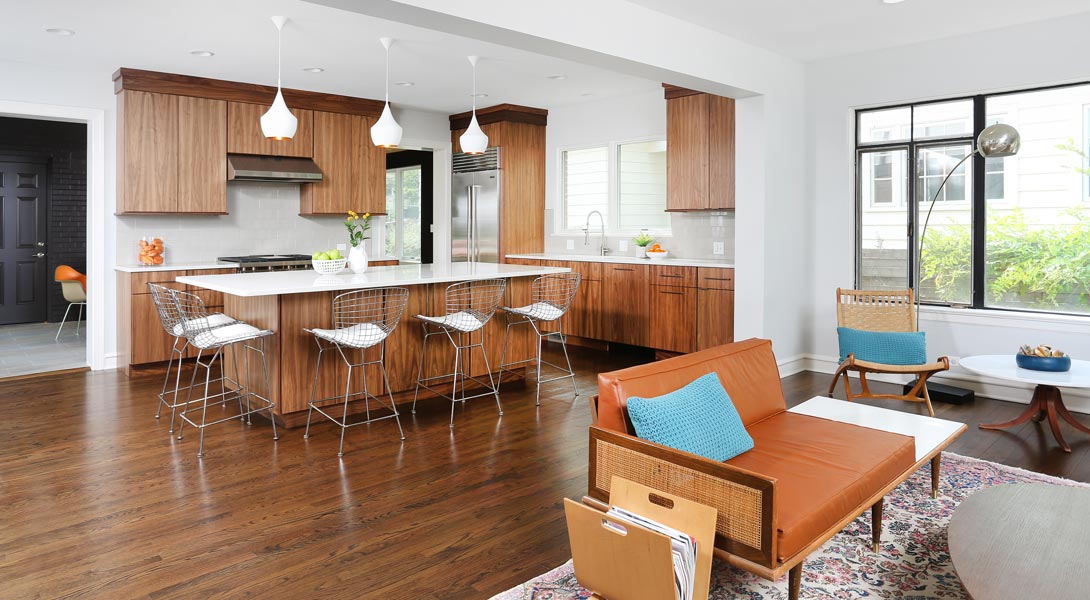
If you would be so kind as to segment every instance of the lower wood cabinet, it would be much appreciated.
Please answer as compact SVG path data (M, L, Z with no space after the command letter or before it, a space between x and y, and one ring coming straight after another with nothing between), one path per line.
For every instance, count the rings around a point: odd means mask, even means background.
M649 346L648 267L644 265L616 264L603 264L603 285L601 307L602 339L609 341L638 346Z
M581 283L569 311L563 320L564 334L580 337L594 339L603 339L602 314L602 282L598 280L588 280L584 279Z
M656 349L674 352L687 353L695 351L697 346L694 334L697 330L698 319L697 310L697 290L693 288L654 285L650 287L650 320L649 346Z
M696 296L696 349L701 350L729 343L734 341L734 291L719 289L698 289Z

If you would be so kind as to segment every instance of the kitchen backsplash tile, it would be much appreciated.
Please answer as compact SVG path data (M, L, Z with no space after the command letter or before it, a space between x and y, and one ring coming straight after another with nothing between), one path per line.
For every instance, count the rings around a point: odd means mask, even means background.
M144 236L159 236L165 241L166 264L213 260L217 257L281 252L309 254L315 250L332 248L347 243L347 234L342 220L336 217L299 217L299 187L294 185L251 183L230 183L227 192L228 214L220 216L153 215L129 215L117 217L118 264L135 263L137 256L137 241ZM376 231L383 227L384 217L374 217L371 230ZM370 256L378 256L376 240L372 237L368 251Z
M671 213L672 236L656 236L655 241L659 243L675 258L706 259L733 262L735 254L735 213L731 211L711 212ZM546 214L547 231L545 253L592 254L597 250L597 235L592 232L590 236L590 245L585 245L585 235L580 231L576 233L555 231L553 214ZM632 236L620 236L606 235L606 243L612 255L638 256L641 250L631 242ZM713 250L715 242L724 242L724 254L716 255ZM628 252L620 252L618 243L623 240L628 240ZM574 249L567 249L568 240L574 241ZM552 213L552 209L548 209L546 213Z

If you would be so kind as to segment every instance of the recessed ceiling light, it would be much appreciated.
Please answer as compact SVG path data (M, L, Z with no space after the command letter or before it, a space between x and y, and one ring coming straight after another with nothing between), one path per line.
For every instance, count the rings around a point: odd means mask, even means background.
M200 57L210 57L214 56L214 52L206 50L194 50L189 52L192 55Z
M582 93L581 96L583 97L587 97L594 96L594 94L592 93Z
M72 36L76 33L74 30L61 28L48 28L44 30L51 34L61 36Z
M415 83L411 81L400 81L395 83L395 85L403 87L411 87L415 85Z
M302 69L303 71L311 73L319 73L324 72L325 69L320 67L308 67Z
M567 76L562 74L555 74L557 75L553 75L547 76L548 79L553 80L563 80L567 78Z
M481 98L485 98L488 97L488 93L478 93L476 94L470 94L471 97Z
M897 4L902 2L905 0L881 0L883 4Z

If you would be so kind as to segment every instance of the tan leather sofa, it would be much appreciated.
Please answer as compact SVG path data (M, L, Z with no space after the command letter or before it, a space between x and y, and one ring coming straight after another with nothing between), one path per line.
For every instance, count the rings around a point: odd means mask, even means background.
M716 555L734 565L773 581L788 571L790 599L798 598L803 559L870 507L874 513L874 544L879 540L883 491L916 464L913 438L787 412L776 361L769 340L752 339L666 360L599 375L599 395L592 400L596 419L590 430L589 496L602 502L608 500L610 480L613 474L717 508ZM626 414L626 401L631 396L653 397L673 391L710 372L717 373L754 442L754 449L722 463L637 438Z

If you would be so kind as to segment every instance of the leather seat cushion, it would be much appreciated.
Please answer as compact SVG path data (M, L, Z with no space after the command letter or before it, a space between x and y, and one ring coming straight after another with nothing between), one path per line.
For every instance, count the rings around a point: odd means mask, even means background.
M708 373L715 373L737 409L744 425L748 426L786 409L777 363L769 340L750 339L668 359L599 375L598 426L617 432L635 433L626 414L627 399L634 396L647 398L661 396L679 389Z
M867 507L861 504L911 468L916 463L914 441L911 437L784 411L746 428L754 441L753 449L724 463L776 478L777 494L774 512L778 531L778 560L785 560L800 551L845 517L856 516Z

